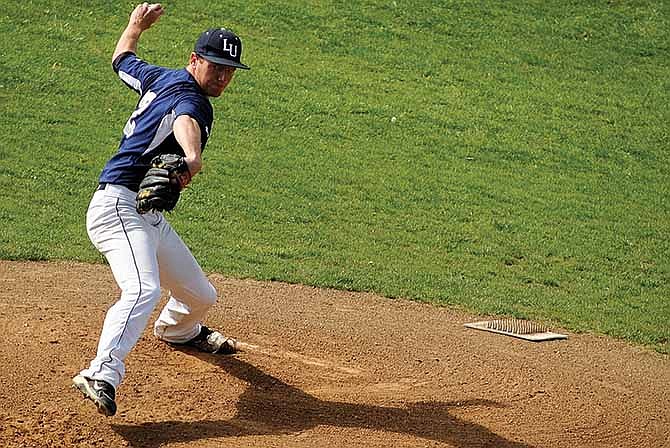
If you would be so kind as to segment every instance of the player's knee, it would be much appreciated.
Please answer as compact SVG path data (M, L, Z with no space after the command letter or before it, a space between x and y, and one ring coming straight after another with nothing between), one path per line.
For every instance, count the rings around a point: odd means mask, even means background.
M155 285L157 286L151 286L147 288L145 288L146 290L146 295L152 300L160 300L161 294L162 294L161 289L159 285Z
M217 299L217 292L214 286L210 283L208 283L208 287L204 289L203 293L201 297L201 300L204 305L209 306L213 305L215 303Z
M154 305L158 303L161 297L162 292L160 286L146 286L146 285L142 287L142 295L146 302L154 303Z
M122 299L134 301L140 300L138 301L145 303L151 303L155 304L160 300L161 294L161 290L159 285L152 285L142 282L135 284L124 284L122 290Z
M175 288L171 289L171 293L172 297L189 305L192 309L209 308L217 301L217 292L213 285L210 282L206 281L194 287L188 288Z

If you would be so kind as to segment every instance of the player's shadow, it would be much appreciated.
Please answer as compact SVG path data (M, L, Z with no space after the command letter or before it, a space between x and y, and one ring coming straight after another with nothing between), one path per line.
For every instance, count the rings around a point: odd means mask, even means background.
M197 357L218 366L224 371L247 383L248 387L238 400L236 415L230 420L206 420L193 422L173 421L155 422L136 425L111 425L113 430L123 437L132 447L153 448L172 443L181 443L205 439L236 436L296 434L319 426L348 427L362 428L406 434L426 439L448 443L455 446L508 448L533 448L528 444L512 441L494 433L482 425L466 421L451 414L450 409L470 406L505 407L500 403L483 399L447 402L428 401L412 403L402 407L390 407L321 400L264 372L255 366L238 358L196 354Z

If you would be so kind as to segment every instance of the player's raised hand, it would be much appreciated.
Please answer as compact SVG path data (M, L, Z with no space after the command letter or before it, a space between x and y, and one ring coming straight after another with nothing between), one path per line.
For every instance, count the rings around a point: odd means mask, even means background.
M130 24L138 27L142 30L146 30L157 21L164 12L162 5L158 3L152 4L145 2L144 3L137 5L131 14L129 22Z
M129 52L136 53L138 40L143 32L156 22L164 12L164 10L161 4L150 4L145 2L136 6L130 15L129 22L118 41L111 60L115 61L118 56L125 52Z

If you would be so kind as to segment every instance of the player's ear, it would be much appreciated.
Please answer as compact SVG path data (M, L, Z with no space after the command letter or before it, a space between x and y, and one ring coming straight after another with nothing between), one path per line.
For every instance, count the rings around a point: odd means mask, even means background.
M191 52L189 63L190 66L194 68L196 68L195 67L197 60L197 56L195 52Z

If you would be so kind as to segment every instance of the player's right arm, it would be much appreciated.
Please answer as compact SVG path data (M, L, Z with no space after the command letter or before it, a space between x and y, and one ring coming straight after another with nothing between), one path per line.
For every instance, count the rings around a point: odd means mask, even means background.
M161 4L149 4L145 2L137 6L133 11L130 16L129 22L118 41L112 57L112 63L122 54L128 52L136 53L138 41L142 33L157 21L164 12Z
M161 68L148 64L136 56L137 44L141 34L160 18L164 11L160 4L152 4L144 3L137 6L130 15L129 22L118 41L113 55L112 64L114 70L126 85L141 95L145 95L145 90L158 75Z

